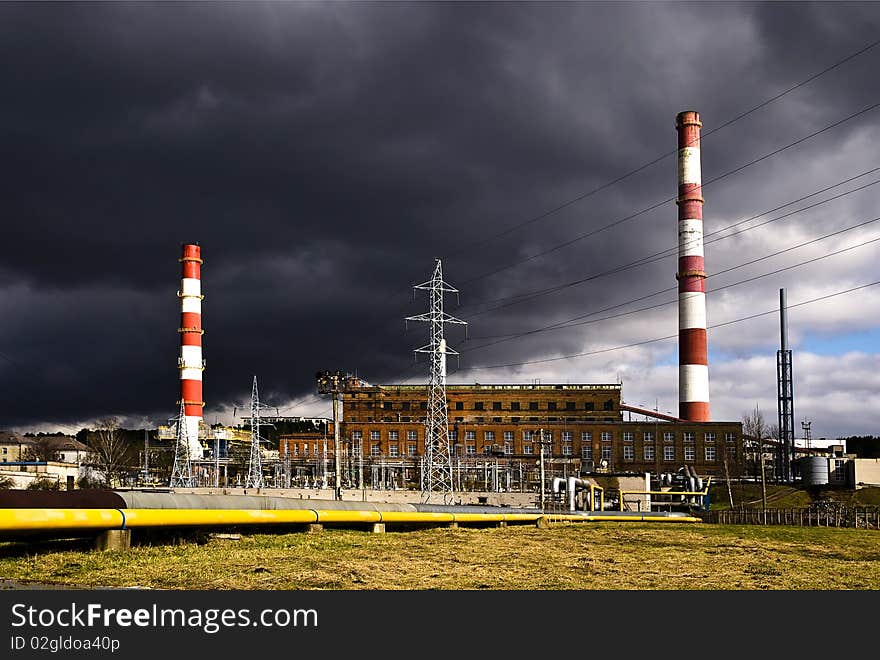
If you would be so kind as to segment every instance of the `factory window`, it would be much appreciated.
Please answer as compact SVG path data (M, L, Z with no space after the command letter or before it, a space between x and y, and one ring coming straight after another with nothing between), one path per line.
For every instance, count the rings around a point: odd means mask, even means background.
M371 402L366 402L364 406L368 409L373 409L373 403Z
M592 432L588 431L585 431L581 433L581 441L584 442L591 442L592 440Z
M612 432L604 431L602 432L601 433L601 440L604 442L608 442L612 441Z
M458 410L463 410L464 408L464 404L462 401L459 401L455 402L455 409Z
M395 441L399 439L399 431L395 430L391 430L393 431L389 431L389 440L391 440Z
M593 456L592 447L591 445L582 445L581 450L581 455L583 459L592 460Z
M494 431L486 431L484 434L484 442L489 443L494 443L495 439L495 435Z
M512 431L504 431L503 434L503 440L506 442L513 442L514 440L514 432Z
M302 453L305 457L309 455L309 449L308 444L303 443L302 448Z
M705 461L710 462L714 462L716 459L716 448L713 446L705 446L704 449Z
M574 401L567 401L566 404L566 410L572 411L576 409L575 407L576 405Z
M663 446L663 461L668 462L674 461L675 457L675 449L673 445Z
M464 418L462 417L456 417L455 420L457 422L463 422L464 420Z
M504 445L504 453L505 455L509 455L513 454L513 443L511 442L505 442Z
M533 431L525 430L527 431L523 431L523 441L526 442L531 442L533 439Z
M421 402L420 405L420 409L423 410L427 410L427 402Z
M370 433L370 440L379 440L380 438L380 431L376 430L371 430Z
M523 454L527 455L531 455L533 452L533 446L530 444L524 444L523 447Z
M483 449L483 455L490 455L490 454L492 450L492 446L487 444L484 444Z
M483 410L484 408L484 403L482 402L475 402L474 405L474 410Z
M664 442L674 442L674 432L664 432L663 437Z
M548 402L547 407L548 411L553 411L557 410L557 403L554 401Z
M467 444L466 447L466 454L470 456L472 456L476 454L476 445L474 444Z
M844 481L844 465L845 461L838 459L834 461L834 468L830 476L831 481Z
M727 454L729 458L735 461L737 453L736 446L728 446L727 449Z
M558 418L556 417L547 417L547 421L549 422L553 422L557 421Z
M475 417L474 419L477 423L481 423L484 422L485 417Z
M654 441L654 433L652 432L645 432L643 436L644 442L649 443L653 443Z
M630 445L626 445L623 449L623 454L624 460L629 461L634 461L634 447Z
M418 439L418 435L417 431L413 430L409 430L407 433L407 439L410 440L416 440Z
M612 447L609 445L603 445L601 449L601 455L603 460L610 461L612 456Z
M383 402L382 404L382 408L386 410L390 410L393 409L393 403L391 402Z
M453 429L449 430L449 436L450 441L456 441L458 437L458 434L456 429Z
M565 442L572 442L573 440L573 432L569 431L563 431L562 434L562 441Z
M294 456L299 456L300 452L299 449L299 445L295 444L293 446L293 452Z
M399 455L399 451L398 444L396 443L391 443L393 444L389 444L389 456L394 457L398 457Z
M729 443L733 443L736 441L736 437L735 433L731 433L727 432L729 433L725 433L725 441Z
M493 402L492 407L493 410L502 410L502 402Z
M361 455L361 448L360 444L356 444L352 445L352 454L355 458L359 458Z
M612 410L613 408L613 401L614 400L610 399L606 401L605 401L603 405L603 409L606 410Z
M468 440L475 440L476 438L476 432L473 430L469 430L465 431L465 439Z
M538 410L538 402L534 401L530 402L529 403L529 410Z
M627 431L623 433L623 438L624 442L633 442L634 438L634 436L633 432L629 432Z
M643 448L643 452L644 460L649 461L654 460L655 456L655 450L654 445L646 444Z
M355 440L360 441L362 438L362 432L360 431L353 431L352 434L352 440Z
M565 444L567 445L563 445L562 452L564 456L570 456L573 454L573 450L571 445L569 444Z
M510 418L512 423L519 423L521 419L520 417L512 417Z
M705 432L704 439L705 443L709 444L713 444L715 442L716 434L707 432L706 434Z
M593 401L589 401L585 402L585 408L583 408L587 411L594 411L595 407Z
M380 447L379 443L372 443L371 446L370 450L371 456L379 456L380 454Z
M546 442L551 443L553 439L553 435L552 431L545 431L544 435L544 439Z
M691 432L684 432L683 435L683 441L686 443L694 443L695 439L695 433Z
M410 410L410 402L408 401L406 401L401 404L401 408L404 410Z
M407 451L409 456L416 456L417 454L417 444L413 443L409 443L408 446Z
M510 410L513 411L519 411L520 409L520 402L516 401L512 401L510 405Z
M695 461L695 448L692 446L684 446L684 461Z

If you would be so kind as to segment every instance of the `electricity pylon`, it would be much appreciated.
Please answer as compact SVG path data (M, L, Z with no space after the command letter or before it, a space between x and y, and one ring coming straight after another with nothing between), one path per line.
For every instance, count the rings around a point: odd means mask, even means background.
M449 323L466 325L466 322L446 314L443 310L444 293L459 293L456 289L443 280L441 261L438 257L431 280L413 287L417 290L427 290L429 294L429 312L406 318L406 321L417 321L430 323L429 343L415 351L430 354L430 377L428 391L427 416L425 422L424 454L420 481L422 502L429 502L433 493L442 493L444 504L452 504L454 497L451 454L449 445L448 408L446 393L446 356L459 354L448 347L443 332L444 324Z

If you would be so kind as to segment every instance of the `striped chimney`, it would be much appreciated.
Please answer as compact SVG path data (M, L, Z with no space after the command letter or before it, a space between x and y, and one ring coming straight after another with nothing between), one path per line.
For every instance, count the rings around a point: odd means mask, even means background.
M178 363L180 374L181 398L184 408L186 430L190 451L190 459L203 459L203 450L199 440L199 425L203 417L202 382L204 366L202 355L202 337L201 302L203 298L201 292L200 271L202 262L199 245L185 243L182 247L182 256L179 260L182 265L181 289L177 293L181 301L181 322L178 330L181 339L180 352Z
M691 421L710 421L706 315L702 207L700 141L701 118L695 110L678 113L676 120L678 139L678 211L679 261L677 274L679 299L679 418Z

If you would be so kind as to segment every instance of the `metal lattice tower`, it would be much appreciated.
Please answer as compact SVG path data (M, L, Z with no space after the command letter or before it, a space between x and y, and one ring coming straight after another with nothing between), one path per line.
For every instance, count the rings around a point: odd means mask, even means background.
M457 290L443 280L441 259L437 258L432 279L413 288L429 291L429 313L408 317L405 321L419 321L430 323L429 344L415 351L430 354L430 374L425 439L425 448L421 476L421 502L429 502L432 493L442 493L444 504L452 504L454 492L451 455L449 446L448 409L446 394L446 355L459 355L447 346L443 333L444 323L465 324L467 323L443 312L443 300L445 292L459 294Z
M781 339L780 348L777 352L777 372L779 443L777 450L777 461L779 465L777 472L777 478L787 484L792 480L792 463L794 455L794 406L792 370L792 352L788 346L787 319L787 311L785 289L780 289L780 329Z
M251 407L251 440L250 453L248 465L248 474L245 483L245 488L264 488L264 483L262 472L262 467L259 430L260 426L260 407L257 381L257 377L254 376L252 392Z
M192 472L192 466L190 452L190 444L188 434L188 427L185 412L185 405L182 400L179 416L177 420L177 435L173 467L171 476L170 487L179 487L188 488L194 486L194 478Z

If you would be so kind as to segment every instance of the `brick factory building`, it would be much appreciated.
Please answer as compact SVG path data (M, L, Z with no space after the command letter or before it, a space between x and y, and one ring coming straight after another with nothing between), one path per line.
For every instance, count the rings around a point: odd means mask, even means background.
M621 403L620 384L475 384L447 386L448 416L453 467L464 474L460 487L466 490L491 485L503 488L510 482L532 483L543 429L548 472L560 476L596 473L674 473L686 464L694 467L699 475L723 475L725 454L731 476L740 474L743 458L741 422L692 422L661 415L645 420L652 411L639 411L640 421L627 421L634 413ZM356 470L366 487L418 487L417 464L424 451L427 387L423 385L372 385L355 379L343 389L340 433L346 482L357 484ZM280 454L304 465L322 460L323 434L288 434L281 437ZM333 457L332 441L328 443L328 457ZM328 424L328 437L332 440L332 424Z

